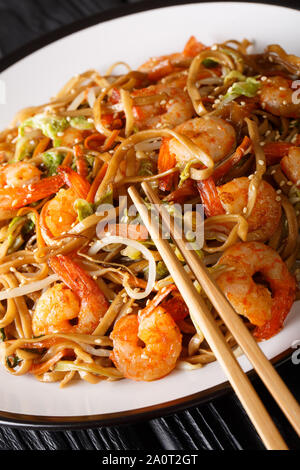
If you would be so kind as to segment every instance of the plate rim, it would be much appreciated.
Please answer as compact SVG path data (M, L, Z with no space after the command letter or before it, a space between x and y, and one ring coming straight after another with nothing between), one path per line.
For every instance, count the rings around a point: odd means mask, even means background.
M67 430L84 429L93 427L128 424L143 420L152 419L178 412L190 407L196 406L226 394L232 389L228 381L196 393L174 400L147 407L113 413L72 416L49 416L14 413L0 410L0 425L8 425L15 428L25 428L39 430ZM137 13L160 9L166 7L207 3L207 0L174 0L170 1L158 0L146 0L135 4L130 4L125 6L117 7L75 21L69 24L56 29L32 40L0 59L0 73L31 54L58 40L88 28L107 21L131 15ZM298 11L289 0L282 5L280 0L272 0L267 3L263 0L253 0L241 1L221 0L208 3L220 3L253 4L278 7ZM293 351L290 347L289 349L272 358L271 362L275 367L279 367L290 359ZM246 374L250 379L258 377L253 369Z
M23 428L37 430L45 430L60 431L93 428L101 426L126 425L135 423L144 420L153 419L179 412L191 407L195 407L222 396L230 392L234 393L229 382L227 381L215 386L187 396L167 402L161 403L147 407L138 408L133 410L111 413L105 413L93 415L84 415L67 417L63 416L53 416L33 415L0 411L0 425L8 425L14 428ZM271 359L270 362L277 368L290 360L294 349L290 348ZM246 373L251 382L259 376L253 369Z

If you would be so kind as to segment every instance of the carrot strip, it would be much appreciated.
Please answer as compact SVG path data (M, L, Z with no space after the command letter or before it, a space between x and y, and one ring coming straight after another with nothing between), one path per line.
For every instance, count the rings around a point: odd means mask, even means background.
M161 173L166 171L175 167L176 163L176 159L175 155L170 153L169 146L169 138L164 138L161 145L158 160L158 172ZM174 175L172 174L163 177L159 179L159 188L163 191L170 191L174 182Z
M93 203L96 194L100 184L102 181L106 173L108 167L108 163L104 163L98 172L91 186L88 194L86 200L91 203Z
M216 186L212 177L202 181L197 181L197 185L202 201L204 205L204 210L207 217L225 214L225 211L221 203L217 190Z
M88 167L87 160L86 160L82 149L80 145L78 145L78 144L74 146L74 152L75 156L76 164L77 171L79 175L85 178L88 176Z
M107 138L103 145L101 149L102 152L108 151L111 148L120 132L119 130L115 129L115 131L114 129L109 137L107 137Z
M95 150L99 148L103 143L105 140L105 136L99 133L94 133L86 138L84 142L84 147L90 150ZM94 145L92 145L92 142L94 142Z
M72 162L73 156L72 152L68 152L66 156L63 161L61 166L70 166Z
M33 154L32 158L34 158L41 153L43 153L47 148L51 140L50 138L46 137L42 139L41 139L35 149Z
M246 151L250 146L252 141L248 138L250 137L245 136L242 142L237 148L234 154L228 159L215 168L212 177L215 182L217 182L225 175L229 172L231 168L239 162L243 157Z
M44 362L40 364L32 364L31 369L30 367L30 372L36 375L41 375L45 373L55 364L66 354L68 350L64 349L65 350L60 351L57 353L47 361Z

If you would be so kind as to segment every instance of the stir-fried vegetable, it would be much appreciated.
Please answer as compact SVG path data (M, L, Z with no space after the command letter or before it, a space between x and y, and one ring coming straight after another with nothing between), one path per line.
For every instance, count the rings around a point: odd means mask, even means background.
M44 135L52 139L55 147L60 145L59 134L63 132L69 125L68 119L55 116L44 114L38 114L24 121L19 128L19 134L21 137L25 135L25 129L28 127L35 129L40 129Z
M80 222L86 218L94 213L94 205L90 203L83 199L77 199L74 204L75 210L77 211L78 215L78 219Z
M47 169L48 176L51 176L57 173L57 169L62 163L64 159L64 155L61 153L57 151L50 151L52 152L47 152L43 154L43 162L45 166Z

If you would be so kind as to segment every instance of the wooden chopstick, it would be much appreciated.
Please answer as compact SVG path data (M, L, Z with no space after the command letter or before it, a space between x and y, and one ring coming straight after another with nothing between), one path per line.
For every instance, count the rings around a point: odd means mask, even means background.
M149 200L156 205L164 223L170 223L170 232L173 239L179 248L187 263L227 327L252 364L257 373L300 437L300 407L296 400L275 369L259 347L255 340L241 319L236 313L213 279L195 251L187 249L186 241L182 238L182 234L162 205L160 200L149 184L143 182L142 186Z
M245 409L267 449L287 450L287 447L279 432L253 387L247 376L242 369L211 314L203 299L195 288L191 280L174 253L167 240L162 238L157 223L151 223L150 216L144 202L135 188L131 186L128 191L139 213L172 277L189 309L191 317L197 329L203 333L214 354L226 373L230 383Z

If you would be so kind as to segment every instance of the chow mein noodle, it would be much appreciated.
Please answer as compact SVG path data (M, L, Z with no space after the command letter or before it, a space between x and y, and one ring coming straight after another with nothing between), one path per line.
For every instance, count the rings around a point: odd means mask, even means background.
M127 189L131 184L150 181L171 214L180 219L185 216L177 209L188 204L192 232L196 230L196 206L204 206L204 243L195 249L226 296L257 340L266 340L279 332L294 302L298 298L299 262L298 234L300 219L300 100L299 94L300 58L288 54L278 45L270 45L260 54L249 53L251 42L231 40L207 47L191 36L182 52L150 59L134 71L125 63L114 63L103 76L93 69L72 77L49 102L21 110L9 127L0 134L0 356L3 367L13 375L33 374L41 382L60 382L62 387L74 379L82 379L93 384L105 379L116 380L123 377L148 381L164 377L175 368L196 369L216 360L203 334L193 323L185 304L138 214L128 209ZM201 294L230 346L239 354L239 348L170 239L170 243ZM116 75L116 67L125 69L122 75Z

